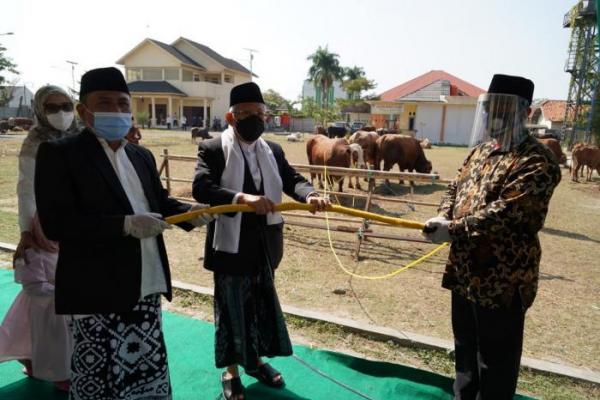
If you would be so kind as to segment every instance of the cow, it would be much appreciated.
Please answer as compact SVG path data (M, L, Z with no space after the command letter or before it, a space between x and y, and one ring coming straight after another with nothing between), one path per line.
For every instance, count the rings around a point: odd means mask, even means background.
M297 142L301 141L303 137L302 133L298 132L294 133L292 133L286 136L287 141L290 142Z
M423 149L431 149L432 146L431 143L428 138L424 138L426 139L418 139L420 144Z
M591 181L594 168L600 175L600 147L590 145L586 145L573 148L572 156L573 160L572 164L572 175L571 177L574 182L578 182L578 171L584 166L588 166L588 171L586 181Z
M377 129L373 126L365 126L360 130L368 132L375 132L376 130Z
M420 145L419 141L413 137L401 135L386 135L379 137L377 142L378 146L378 170L380 165L381 160L383 160L383 170L388 171L397 163L401 172L406 171L411 172L415 170L421 173L430 173L432 169L432 163L426 159L424 152ZM389 184L389 180L386 178L386 184ZM399 183L404 184L401 178ZM411 180L411 185L414 183Z
M378 148L377 143L378 137L377 133L360 130L351 135L349 139L349 143L355 143L361 146L363 151L366 163L370 166L375 166L377 162L377 156Z
M337 167L342 167L349 168L351 163L351 150L346 140L341 138L335 139L330 138L320 135L313 135L306 143L307 157L310 165ZM338 184L339 192L343 192L343 176L332 174L328 172L328 181L332 186L335 180ZM323 188L322 173L311 173L311 185L316 175L318 178L319 188Z
M565 164L567 160L566 156L563 152L559 141L553 138L538 138L537 141L543 144L550 149L555 156L557 161L561 164Z
M200 137L202 139L210 139L211 135L207 132L209 132L209 128L207 127L203 129L202 129L195 127L191 129L191 141L192 143L196 143L196 138Z
M365 160L363 155L364 153L362 148L359 144L355 143L350 143L349 147L351 151L351 167L354 168L367 169L367 165L365 164ZM356 187L356 189L362 190L358 177L355 177L355 187L353 185L351 176L349 179L349 188L353 188Z
M314 134L322 135L327 136L327 133L326 129L322 126L316 126L315 129Z
M341 126L329 126L327 129L327 136L330 138L341 138L345 137L347 133L348 133L346 128Z

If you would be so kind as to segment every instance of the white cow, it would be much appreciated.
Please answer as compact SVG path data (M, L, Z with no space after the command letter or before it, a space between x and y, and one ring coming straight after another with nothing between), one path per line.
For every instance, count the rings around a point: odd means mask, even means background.
M287 136L287 141L290 142L298 142L302 140L303 134L299 132L295 132L297 133L292 133L288 135Z
M356 143L350 143L349 147L351 151L351 168L368 169L364 160L363 151L362 147ZM356 184L356 189L362 190L359 179L358 177L354 177ZM353 189L352 176L349 179L349 187Z

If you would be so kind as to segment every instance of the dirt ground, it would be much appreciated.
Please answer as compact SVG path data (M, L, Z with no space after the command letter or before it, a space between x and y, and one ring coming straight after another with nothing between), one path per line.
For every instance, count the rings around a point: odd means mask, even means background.
M600 371L600 278L598 272L600 264L600 190L597 175L593 183L571 183L567 171L563 169L563 179L554 194L544 230L539 234L543 249L540 285L537 298L526 319L524 355ZM277 286L282 303L330 313L339 316L450 340L452 336L450 323L449 292L439 287L447 251L443 252L423 264L387 280L372 281L349 278L338 266L329 243L327 231L291 226L285 226L285 256L276 274ZM390 272L417 258L434 247L427 244L375 239L365 242L361 254L363 258L357 263L351 256L357 242L353 233L331 232L333 247L345 267L366 275L378 275ZM175 228L167 233L166 238L174 279L212 287L212 275L201 268L205 232L203 228L189 234ZM16 224L16 156L20 139L0 141L0 241L14 242L18 236ZM170 154L195 156L197 146L191 143L187 132L143 131L142 144L152 150L159 163L163 148L168 148ZM435 170L444 178L452 178L467 152L467 148L436 147L425 151ZM435 214L434 207L416 206L414 210L405 205L375 201L371 211L422 221ZM417 184L414 196L410 195L407 187L393 183L391 189L396 196L438 203L445 185ZM306 164L305 143L287 143L285 137L266 136L281 143L290 162ZM192 179L194 163L172 162L170 168L172 177ZM419 237L418 232L373 225L373 231ZM173 193L183 195L190 192L190 184L174 184ZM365 202L354 201L343 204L361 208ZM391 191L379 184L378 193L391 195ZM346 289L346 295L333 294L334 289ZM332 222L333 226L347 223Z

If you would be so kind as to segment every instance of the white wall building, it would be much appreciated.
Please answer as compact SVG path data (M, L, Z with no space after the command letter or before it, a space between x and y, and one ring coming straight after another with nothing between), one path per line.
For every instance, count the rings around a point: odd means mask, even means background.
M372 110L372 122L374 126L403 131L415 132L416 138L427 138L432 142L459 145L469 145L470 137L475 114L478 96L486 91L442 70L434 70L429 72L386 91L380 95L381 100L369 103L378 104L396 104L401 111L392 121L388 116L378 114Z
M229 107L229 96L232 86L253 80L250 71L234 60L226 58L208 47L186 38L181 37L169 45L149 38L143 41L116 62L125 67L125 74L132 97L132 112L148 111L152 126L165 124L168 116L179 121L182 115L186 116L188 126L196 125L205 126L215 117L222 120Z
M319 105L321 105L322 99L322 89L320 86L316 86L311 80L305 80L302 88L302 92L301 96L303 100L306 98L311 98ZM347 93L342 87L342 81L334 81L333 85L329 88L328 93L327 101L329 106L335 105L335 100L340 99L347 99Z

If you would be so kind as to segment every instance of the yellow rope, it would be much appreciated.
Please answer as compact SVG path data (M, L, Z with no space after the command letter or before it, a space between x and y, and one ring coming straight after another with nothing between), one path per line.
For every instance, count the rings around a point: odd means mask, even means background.
M398 274L422 263L442 250L450 244L448 243L444 243L425 255L407 265L387 274L378 276L370 276L360 275L353 272L344 267L335 250L333 244L329 222L328 213L325 211L325 218L330 248L341 270L347 274L358 279L371 280L381 280L390 278ZM386 222L387 219L398 220L405 222L413 222L396 218L383 216L365 211L350 209L354 212L351 214L356 216L363 215L373 215L378 218L364 217L362 218L374 219L383 222L392 224L394 223ZM328 185L327 174L327 167L324 163L324 173L325 179L324 192L324 196L327 196ZM406 226L416 229L423 229L424 224L416 223L420 226Z
M417 265L422 263L448 246L448 243L444 243L425 255L407 265L387 274L379 276L367 276L356 274L344 267L335 250L333 244L329 222L328 211L381 222L386 224L405 227L405 228L423 230L424 224L419 222L393 217L385 216L374 213L336 205L329 205L325 212L325 218L330 248L342 271L349 275L359 279L374 280L378 280L390 278ZM170 224L177 224L199 216L203 214L217 214L243 212L255 212L249 205L233 204L229 204L199 209L192 211L168 217L164 220ZM275 210L280 212L294 210L315 211L315 205L292 202L286 202L275 205ZM324 173L325 181L325 188L324 193L327 194L327 172L325 167Z
M341 206L337 205L331 205L326 209L329 211L343 214L377 221L391 225L400 226L407 228L421 230L425 226L420 222L385 216L373 213ZM164 220L170 224L175 224L183 222L196 217L202 214L216 214L242 212L255 212L249 205L231 204L200 209L168 217ZM315 205L292 202L285 202L275 206L275 211L286 211L295 210L314 211Z

